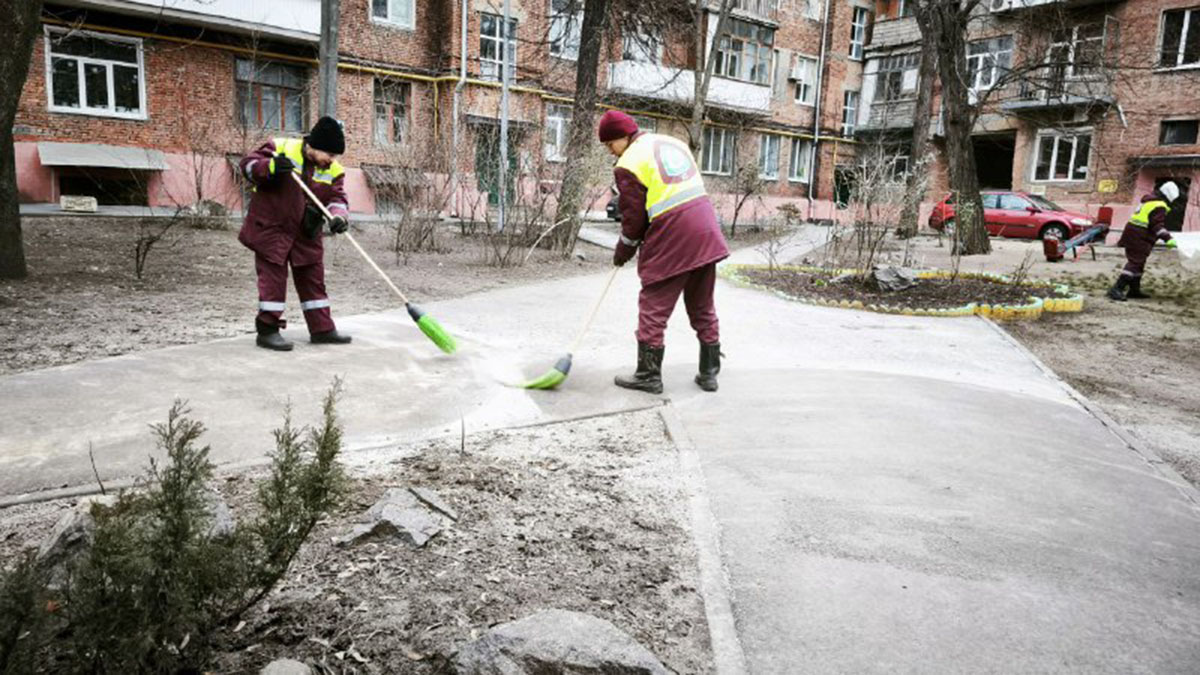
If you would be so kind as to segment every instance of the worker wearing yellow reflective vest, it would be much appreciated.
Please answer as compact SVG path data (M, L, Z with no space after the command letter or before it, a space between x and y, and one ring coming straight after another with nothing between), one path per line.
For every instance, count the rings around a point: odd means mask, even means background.
M675 137L640 132L633 118L619 111L608 111L600 118L598 137L618 159L614 172L622 224L620 239L614 253L614 265L622 266L638 253L638 271L642 284L639 305L637 369L632 377L616 377L617 386L655 393L662 392L661 368L664 352L664 335L667 323L681 294L700 344L699 371L694 381L705 391L716 391L720 362L719 326L714 301L716 263L730 254L695 161L687 145Z
M324 277L322 235L326 224L333 235L348 230L348 202L344 187L344 169L335 159L345 151L345 141L341 123L330 117L322 117L303 139L275 138L240 160L241 172L254 184L254 192L238 240L254 252L258 281L259 311L255 320L258 346L277 351L290 351L294 346L278 333L287 324L283 319L289 265L312 342L320 344L347 344L352 338L337 331L331 315ZM291 177L292 172L298 174L334 216L329 224Z
M1146 262L1157 240L1163 239L1169 249L1178 246L1164 224L1170 209L1169 204L1178 199L1180 192L1175 182L1166 182L1151 193L1143 197L1140 207L1130 218L1118 243L1125 251L1127 261L1115 284L1108 292L1108 297L1113 300L1140 299L1150 297L1140 286Z

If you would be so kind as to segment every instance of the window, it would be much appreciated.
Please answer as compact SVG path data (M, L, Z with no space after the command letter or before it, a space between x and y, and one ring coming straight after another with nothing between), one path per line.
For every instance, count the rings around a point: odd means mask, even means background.
M374 90L374 107L375 113L374 134L377 145L391 145L403 143L406 139L408 128L408 113L411 89L410 83L376 79Z
M1162 39L1159 62L1160 67L1200 66L1200 7L1195 8L1165 11L1163 15Z
M578 60L581 40L581 31L583 16L582 0L551 0L551 8L549 38L551 55L568 60Z
M727 21L727 33L717 41L715 71L717 75L764 85L770 83L770 75L775 29L767 26L762 26L730 17Z
M808 182L812 153L812 143L808 140L793 137L791 141L791 149L789 163L789 180L795 182Z
M239 121L244 127L295 132L304 131L306 115L306 100L304 94L307 77L306 70L300 67L271 62L258 62L245 59L237 59L235 67L236 92Z
M1013 42L1011 36L1000 37L974 41L968 45L968 86L973 91L983 91L994 87L1010 66L1012 60Z
M501 80L501 69L507 49L508 59L508 77L515 80L517 55L516 44L517 20L509 19L508 30L504 32L504 22L502 17L487 13L481 13L480 51L481 76L488 79Z
M768 16L775 12L778 4L778 0L734 0L732 7L739 10L764 16Z
M556 162L561 162L565 160L565 151L567 146L570 124L572 116L570 106L552 104L547 106L546 113L544 148L544 156L547 161Z
M142 42L138 40L77 31L69 32L48 29L46 33L50 110L61 112L77 112L116 117L145 119L145 99Z
M842 120L842 135L846 137L852 137L855 131L859 96L859 91L845 91L844 96Z
M891 101L900 99L916 91L918 53L886 57L881 63L878 78L878 88L880 100Z
M982 193L981 198L982 204L985 209L995 209L999 208L999 203L1000 195L996 193ZM948 199L946 203L951 204L949 203L954 203Z
M760 136L759 161L759 177L767 180L776 180L778 176L781 137L773 134L764 134Z
M661 37L646 31L639 31L627 31L623 37L622 48L622 60L633 61L647 63L659 63L662 57L663 45Z
M997 207L1003 210L1024 211L1031 205L1025 199L1017 195L1009 193L998 194Z
M1197 143L1200 120L1173 120L1161 122L1160 131L1160 145L1188 145Z
M1060 132L1050 132L1039 135L1037 141L1033 181L1078 181L1087 179L1091 140L1091 132L1064 133Z
M802 56L798 56L793 66L791 77L795 82L794 101L802 105L814 105L817 75L817 59Z
M1087 76L1095 73L1101 64L1104 38L1104 25L1097 23L1059 30L1054 32L1048 54L1048 62L1051 67L1067 76Z
M896 16L898 18L915 16L915 4L914 0L899 0Z
M850 56L855 59L863 59L865 45L868 40L868 33L870 22L870 11L863 7L854 7L852 21L850 43Z
M373 21L390 24L401 27L410 29L414 28L415 7L414 0L371 0L371 16Z
M640 131L648 133L655 133L657 128L657 120L651 117L640 115L632 115Z
M822 12L822 8L823 0L799 0L803 5L802 9L804 17L813 20L820 20Z
M728 175L732 173L733 167L733 155L736 136L734 132L723 128L707 127L703 133L703 140L701 172L711 174Z

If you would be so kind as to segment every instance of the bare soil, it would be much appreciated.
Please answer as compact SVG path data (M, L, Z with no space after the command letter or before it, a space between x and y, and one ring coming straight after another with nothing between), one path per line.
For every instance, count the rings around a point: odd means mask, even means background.
M712 673L712 657L688 517L687 486L681 483L678 456L656 411L646 411L582 421L483 434L400 447L369 457L346 456L353 469L354 489L343 509L317 530L276 592L246 617L245 625L218 636L217 673L253 673L275 658L302 659L328 673L439 673L460 646L495 625L552 607L590 613L613 623L653 651L667 666L680 673ZM330 543L389 487L432 488L459 513L459 521L419 549L397 541L378 540L343 549ZM70 504L62 501L0 509L0 560L40 541ZM235 513L247 513L260 472L224 475L220 487Z
M134 254L137 231L135 218L25 218L22 224L30 275L25 281L0 280L0 375L175 345L252 333L257 297L252 253L236 241L236 225L217 231L176 226L151 252L142 280L134 276ZM508 284L587 273L611 264L611 252L582 242L577 250L586 260L564 259L545 250L536 250L526 266L503 268L488 264L491 245L478 237L461 235L455 227L437 231L437 252L422 252L399 258L391 249L392 235L384 226L371 224L356 230L355 237L406 293L419 303L461 296ZM400 302L345 240L326 239L326 279L335 317L396 308ZM288 290L290 309L285 318L302 325L293 287ZM524 249L513 257L524 258Z

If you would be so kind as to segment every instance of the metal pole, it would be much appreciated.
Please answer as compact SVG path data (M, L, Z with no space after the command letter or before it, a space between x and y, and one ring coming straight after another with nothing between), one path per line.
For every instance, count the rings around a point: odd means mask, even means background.
M502 88L500 130L500 138L499 197L498 228L503 233L506 222L508 157L509 86L510 85L509 64L511 58L509 37L511 10L511 0L504 0L503 15L501 32L502 58Z
M321 0L321 31L319 47L319 70L320 94L319 115L337 117L337 78L339 18L340 0Z
M827 50L827 37L829 32L830 18L830 0L826 0L824 6L821 27L822 32L821 38L815 97L812 150L809 158L808 213L808 220L812 220L813 212L813 203L815 196L817 157L819 151L821 114L824 81L823 72L825 67Z
M457 183L457 171L459 136L460 97L467 78L467 66L468 50L467 45L468 23L468 0L462 0L461 10L460 76L454 88L453 101L452 141L449 151L449 158L450 188L454 197L454 212L461 218L460 194Z

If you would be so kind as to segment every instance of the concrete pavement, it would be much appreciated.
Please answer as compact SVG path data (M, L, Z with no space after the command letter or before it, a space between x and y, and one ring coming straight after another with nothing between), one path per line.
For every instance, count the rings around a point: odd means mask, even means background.
M719 395L702 394L692 383L697 349L681 310L669 331L665 368L667 391L694 449L720 543L703 564L724 567L743 658L751 673L837 672L1194 671L1200 668L1200 524L1193 489L1155 467L1105 428L1025 353L983 321L898 317L800 305L722 283L718 291L725 359ZM299 346L289 355L255 349L249 336L0 378L0 495L90 481L89 440L105 477L137 472L151 447L145 424L162 420L173 397L189 398L220 463L262 456L284 404L291 401L298 421L313 421L324 386L335 374L346 378L343 412L351 448L377 447L430 434L457 432L460 414L469 431L652 405L656 398L614 389L610 377L633 366L637 281L631 269L622 271L562 391L533 393L502 384L549 369L600 292L600 275L495 291L426 307L462 339L463 354L446 357L425 342L402 311L339 319L356 343L346 348Z

